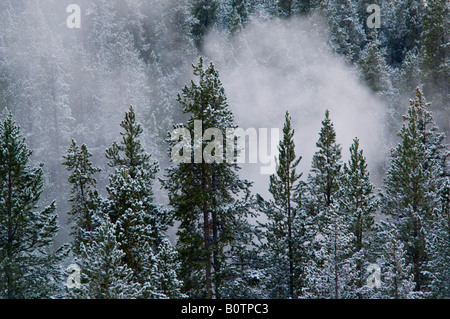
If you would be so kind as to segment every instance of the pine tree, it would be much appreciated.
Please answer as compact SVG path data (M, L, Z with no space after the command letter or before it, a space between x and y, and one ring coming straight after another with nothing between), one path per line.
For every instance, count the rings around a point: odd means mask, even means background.
M54 202L42 210L38 210L38 206L43 187L43 164L37 167L30 167L29 162L33 152L28 149L19 127L13 120L10 113L0 124L0 270L0 297L16 299L27 298L46 298L58 296L58 284L61 279L61 272L58 265L65 253L65 246L55 252L51 252L52 242L58 231L58 225Z
M380 256L378 261L381 271L381 287L375 289L372 293L372 297L386 299L407 299L414 298L413 290L415 286L414 279L412 272L412 266L407 261L405 246L403 242L399 238L399 232L394 224L382 222L376 226L377 230L377 240L380 246Z
M166 296L171 299L175 299L186 298L187 296L181 292L183 283L177 278L177 274L181 268L181 264L178 260L178 253L168 239L164 239L160 245L158 254L155 256L157 267L157 276L156 280L157 290Z
M374 215L377 209L377 204L374 192L375 187L371 184L366 159L359 145L359 139L355 138L353 143L350 148L350 158L348 163L344 164L343 175L340 184L339 201L343 210L346 214L349 221L350 228L356 239L355 245L357 250L361 249L364 245L364 234L369 231L374 222Z
M357 281L356 285L358 289L363 287L365 271L364 267L367 262L365 256L370 244L370 240L369 233L374 223L374 216L377 211L377 202L374 192L374 187L371 183L366 161L363 151L359 145L359 139L355 138L353 143L350 148L350 158L348 163L344 164L343 173L340 183L339 196L339 204L349 231L353 234L355 240L352 244L353 253L361 255L361 260L357 260Z
M450 263L450 180L447 176L439 192L440 203L435 211L435 216L434 227L430 233L431 253L431 259L429 264L432 275L431 289L433 298L450 298L450 270L448 266Z
M390 63L394 65L401 64L407 52L419 47L420 38L422 31L422 20L424 8L424 2L420 0L399 0L392 4L392 13L389 17L390 28L382 31L386 34L389 59Z
M314 251L314 258L310 259L306 272L306 277L307 287L305 296L309 298L342 299L355 297L356 289L354 282L357 276L356 261L353 257L353 252L352 245L355 240L354 235L348 232L344 217L339 211L338 205L331 204L326 209L324 216L326 222L319 236L314 239L320 248Z
M441 132L435 123L433 113L430 111L431 107L431 103L427 101L419 86L416 90L415 99L410 101L411 106L417 110L418 116L417 128L420 135L420 139L425 148L427 155L427 160L426 167L436 165L440 168L443 175L447 174L447 161L450 155L450 151L448 146L445 142L445 134ZM404 118L408 120L408 117Z
M424 9L423 16L423 29L420 42L422 50L423 60L423 69L427 74L428 81L424 81L427 91L435 93L436 99L439 97L445 106L445 102L450 96L450 50L449 46L450 40L449 28L450 30L449 7L447 1L437 0L428 0Z
M314 0L295 0L293 4L293 12L297 15L306 15L310 13L317 8L318 4L318 1Z
M424 73L421 68L422 62L422 57L418 49L414 49L407 52L404 57L401 67L399 71L399 77L397 87L406 92L413 92L423 81L424 77Z
M361 74L361 76L365 83L375 92L382 92L387 93L392 91L391 75L391 71L386 62L385 57L385 49L381 47L381 44L378 38L376 31L373 31L371 40L365 47L358 62L358 64Z
M121 133L122 139L120 144L114 143L106 152L106 157L110 160L109 165L116 169L110 176L107 190L109 197L103 208L113 223L117 224L116 229L117 240L124 253L124 261L133 272L133 280L144 287L143 296L147 298L157 298L158 294L152 284L156 275L155 256L168 228L171 223L170 213L154 203L153 188L153 181L158 168L157 163L152 161L151 156L145 152L139 138L143 131L142 126L136 121L135 112L131 106L120 126L125 130Z
M324 0L320 2L320 9L326 19L329 27L331 47L339 54L341 54L349 61L353 63L358 61L366 36L362 25L357 16L357 9L355 3L351 0Z
M195 24L194 22L191 33L197 48L200 48L202 44L202 40L209 28L210 28L214 25L217 13L218 5L216 0L196 0L192 5L192 16L195 20Z
M267 260L268 283L269 295L274 298L292 298L301 293L302 285L301 257L303 252L298 249L302 243L300 243L304 225L302 220L299 221L301 204L301 174L296 173L296 168L301 161L301 157L297 158L295 154L294 131L291 125L291 116L286 112L283 130L283 139L280 143L276 174L270 176L269 190L273 197L273 201L266 202L258 195L258 201L268 219L267 223L263 223L265 239L265 243L262 248Z
M320 215L324 212L329 205L334 202L338 188L338 182L340 178L342 165L341 154L341 145L336 143L336 135L333 124L330 119L328 109L325 113L325 118L322 122L322 127L319 134L319 139L315 146L319 149L313 156L311 172L308 177L307 183L308 195L306 199L306 207L308 214L317 218L319 223L319 229L322 223Z
M292 16L293 14L293 10L294 0L278 0L277 3L277 7L279 14L279 16L288 18Z
M243 234L241 230L246 228L246 218L249 213L249 182L238 178L238 164L225 162L225 156L220 151L226 149L219 136L215 136L214 154L205 154L209 145L205 140L195 140L193 144L184 140L187 145L183 152L186 160L168 169L166 178L162 183L169 192L169 198L175 217L179 223L177 248L181 262L180 276L184 283L184 291L191 297L222 298L221 290L226 278L226 273L230 266L226 260L243 248L242 240L246 240L247 234ZM204 69L202 57L198 64L194 68L194 75L198 77L198 82L192 81L190 86L185 86L178 98L185 114L190 114L187 123L179 127L190 132L195 132L195 126L201 123L201 135L209 128L216 128L224 137L228 128L234 128L233 116L228 107L226 96L217 71L212 63ZM171 140L171 152L178 141ZM182 137L190 141L190 137ZM220 135L216 130L215 135Z
M249 17L249 13L250 5L251 5L248 0L232 0L232 4L233 12L235 8L239 16L242 23L243 24L247 23Z
M419 106L418 99L410 100L410 107L405 117L405 122L399 134L401 141L396 148L392 150L390 167L384 182L384 190L381 195L382 207L382 212L389 216L398 230L398 238L405 246L407 264L412 266L415 285L414 291L429 293L429 278L427 265L429 260L429 243L426 238L428 232L432 229L433 211L437 204L437 194L441 169L430 156L430 147L427 142L424 126L423 109Z
M232 14L229 30L231 35L235 35L236 34L243 28L242 21L240 14L238 13L237 8L234 8Z
M91 234L93 241L80 244L80 254L81 258L79 262L81 270L81 287L71 292L75 297L86 299L132 299L140 297L140 287L132 281L133 274L132 270L123 263L123 258L125 254L120 248L120 244L116 241L116 226L107 218L101 221L100 225Z
M93 217L100 205L100 200L99 195L96 189L97 182L94 176L101 169L94 167L90 159L92 156L84 143L80 148L74 139L69 148L62 164L66 166L67 170L71 173L68 180L71 185L71 196L69 200L71 203L71 211L68 213L71 218L70 222L74 222L72 235L74 236L74 240L72 244L72 248L75 253L79 253L80 244L89 240L89 238L83 238L83 235L94 229L96 225Z

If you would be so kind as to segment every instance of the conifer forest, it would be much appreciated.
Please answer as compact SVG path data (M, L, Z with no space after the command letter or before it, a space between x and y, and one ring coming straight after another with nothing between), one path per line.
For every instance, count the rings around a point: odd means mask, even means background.
M450 299L450 2L444 0L0 0L0 299Z

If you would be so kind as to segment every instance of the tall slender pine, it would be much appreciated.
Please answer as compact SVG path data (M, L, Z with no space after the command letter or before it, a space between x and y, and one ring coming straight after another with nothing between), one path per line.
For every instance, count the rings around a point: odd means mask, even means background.
M341 148L340 144L336 143L336 135L333 123L331 121L328 110L326 110L325 115L319 135L319 139L316 144L317 150L313 157L311 172L308 177L307 182L308 195L306 202L308 214L317 218L319 229L322 225L321 216L324 212L335 200L338 189L338 183L341 176L342 162Z
M104 204L104 210L108 215L112 223L116 224L117 240L124 253L124 262L133 272L133 280L143 286L142 296L146 298L157 298L161 296L153 284L156 273L156 264L155 255L161 242L165 238L167 229L171 223L170 213L154 203L153 188L153 181L159 166L144 149L139 138L143 131L142 127L136 120L135 110L131 106L125 117L120 126L125 130L121 133L122 139L120 144L114 142L111 148L106 151L106 157L110 160L109 165L116 170L111 174L107 188L109 198Z
M427 235L433 227L433 212L438 203L437 192L439 188L439 182L442 171L440 166L433 158L430 146L427 142L424 126L423 111L419 103L420 99L418 97L410 102L410 106L403 125L399 134L401 140L396 148L392 150L390 167L384 182L384 190L381 195L382 207L382 212L388 215L398 230L399 239L405 247L407 264L412 266L412 272L415 284L414 291L428 294L430 290L430 280L428 263L430 256L429 251L430 247Z
M209 145L205 140L196 140L186 148L190 151L189 159L168 169L167 176L163 183L169 194L170 203L175 215L175 220L179 222L177 246L181 262L180 276L184 283L184 290L190 297L221 298L227 274L233 266L229 261L233 259L233 254L243 249L242 243L249 240L249 234L243 232L247 224L246 218L249 213L249 182L241 179L237 176L238 164L225 162L225 155L220 152L226 148L221 139L225 136L227 128L234 128L234 118L228 107L225 91L219 78L219 74L212 63L205 68L201 57L198 64L194 68L194 75L198 78L198 82L191 81L190 86L185 86L178 98L184 113L190 115L189 120L182 127L193 133L195 124L201 123L202 136L210 127L220 130L222 136L213 136L217 140L212 163L205 157L201 162L194 158L196 154L202 155ZM175 144L180 141L171 141L171 151Z
M71 173L67 179L71 185L71 196L69 200L71 203L71 209L69 213L70 217L69 222L73 222L71 235L74 236L72 248L75 253L79 253L80 244L89 240L89 238L84 238L84 236L94 229L96 225L95 221L93 217L100 205L100 198L96 188L97 182L94 176L101 169L94 167L91 161L92 155L85 144L79 146L73 139L62 164L66 166L67 170Z
M58 231L58 224L54 202L42 210L39 209L39 202L43 186L43 164L37 167L31 167L29 161L33 152L28 149L19 127L13 120L11 113L0 123L0 270L0 298L14 299L31 298L49 298L58 296L58 284L62 278L58 263L63 259L63 247L55 253L51 253L53 240Z
M268 275L268 284L269 296L276 298L292 298L301 293L302 280L301 268L301 262L302 252L298 251L302 234L302 223L300 211L301 205L301 175L295 171L302 158L295 155L294 131L291 124L291 116L286 112L283 130L283 138L279 144L279 151L276 174L270 176L269 190L273 197L273 201L265 201L258 195L258 201L267 218L267 222L262 224L264 228L265 242L262 247L268 263L267 267Z

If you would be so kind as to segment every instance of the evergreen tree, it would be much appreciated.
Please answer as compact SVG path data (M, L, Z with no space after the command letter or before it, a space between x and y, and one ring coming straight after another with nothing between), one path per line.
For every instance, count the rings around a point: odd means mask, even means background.
M411 106L417 110L418 116L417 128L419 132L421 141L425 148L427 155L426 167L436 165L440 168L443 175L447 174L447 161L450 155L450 151L447 144L445 144L445 134L441 132L435 123L433 113L430 111L431 105L426 99L420 88L416 88L415 99L410 101ZM408 119L408 115L404 118Z
M378 38L376 31L373 31L371 41L366 46L361 54L361 57L358 63L362 78L367 85L375 92L382 92L386 93L392 91L391 75L391 71L386 62L385 57L385 49L381 48L381 44Z
M325 17L329 27L331 46L338 54L342 54L349 61L353 63L358 61L366 36L362 25L357 16L357 9L355 3L351 0L324 0L320 2L320 9Z
M356 261L353 257L353 252L352 245L355 240L354 235L348 232L344 217L339 211L339 208L334 204L330 204L326 209L324 217L326 219L326 223L322 230L321 234L314 239L320 248L314 251L314 258L310 259L306 272L306 277L307 287L305 296L309 298L341 299L350 298L354 298L356 291L354 283L357 276Z
M201 48L202 40L209 28L210 28L214 25L216 18L218 6L217 0L196 0L192 5L192 17L196 20L193 24L191 33L193 37L195 43L198 48Z
M153 180L157 171L157 163L152 161L150 155L145 152L139 138L143 131L142 127L136 120L134 111L131 106L120 126L125 130L121 133L122 139L120 144L114 143L106 152L106 157L110 160L109 165L115 167L115 171L111 174L107 188L109 197L104 206L104 210L114 224L116 222L117 240L124 253L124 261L133 272L133 279L144 287L143 294L145 298L158 297L153 285L156 269L155 256L168 228L171 223L171 218L169 213L154 203L153 192Z
M308 177L307 183L308 193L306 200L306 208L309 215L314 216L318 219L320 230L322 215L329 205L334 202L339 187L338 182L341 176L342 161L341 158L341 145L336 143L336 135L333 124L330 119L328 110L326 110L325 115L319 135L319 139L315 146L319 149L313 156L311 172Z
M403 242L399 238L399 233L394 224L383 222L376 226L377 230L377 242L379 243L380 255L378 261L381 271L381 287L375 289L372 293L372 297L386 299L407 299L414 298L413 290L415 286L414 279L412 272L412 266L407 261L405 246Z
M81 287L74 290L72 294L76 297L86 299L133 299L140 296L139 286L132 281L133 271L122 262L125 254L120 248L120 244L116 241L116 227L107 216L91 234L93 241L80 244L80 252L81 258L79 262L81 270Z
M156 280L157 290L169 298L172 299L186 298L187 296L181 292L183 283L177 277L177 273L179 272L181 265L178 259L178 253L169 241L168 239L164 239L160 245L158 254L155 257L157 261L157 276Z
M450 298L450 269L448 265L450 264L450 181L447 176L439 192L440 202L435 212L434 220L434 227L430 233L431 253L431 260L429 264L431 270L432 278L431 288L433 298Z
M236 34L243 28L242 21L240 14L238 12L237 8L234 8L232 14L229 30L231 35L235 35Z
M232 10L233 12L235 8L243 25L244 24L247 23L249 17L249 13L250 5L251 5L248 0L232 0Z
M279 16L288 18L292 16L293 14L293 10L294 0L278 0L276 8L277 8L279 15Z
M399 134L401 141L391 153L391 163L384 182L384 191L381 195L382 204L382 212L389 216L398 230L398 238L405 246L407 264L412 266L415 285L414 292L428 292L430 280L427 266L429 259L429 245L426 234L432 229L432 217L434 208L437 204L437 193L441 172L439 166L430 157L430 147L426 145L426 141L423 126L423 111L419 106L418 99L410 101L410 107L405 117L405 122Z
M100 199L96 188L97 182L94 176L101 169L94 167L90 159L92 156L84 143L80 148L74 139L73 139L62 164L66 166L67 170L71 173L68 180L71 185L71 196L69 200L71 203L71 211L68 213L71 217L70 221L75 223L72 227L74 239L72 245L74 253L79 253L80 244L90 240L87 238L83 238L83 234L93 230L96 226L93 217L100 204Z
M355 240L352 246L353 253L359 253L362 259L357 261L357 281L356 285L358 289L362 288L364 284L365 268L367 261L365 257L366 253L369 249L370 242L369 233L374 223L374 216L377 210L377 202L374 192L374 187L370 182L370 178L365 156L363 155L363 151L359 146L359 139L355 138L353 143L350 148L350 159L348 164L344 164L343 175L340 181L339 200L340 208L342 212L349 231L353 234Z
M28 149L19 127L14 123L11 113L0 124L0 270L0 297L13 299L30 298L49 298L58 296L58 284L61 279L61 271L58 264L63 258L65 251L64 247L52 253L52 242L58 231L57 216L53 214L55 210L54 202L42 210L38 210L38 206L43 187L43 164L37 167L30 167L29 163L32 151Z
M359 139L355 138L353 143L350 148L350 157L349 162L344 164L343 175L340 184L339 200L342 208L346 215L349 221L349 226L356 239L355 246L357 250L361 249L364 245L364 234L370 230L374 222L374 215L377 209L377 204L374 192L374 187L371 183L366 160L362 150L359 145Z
M238 164L225 162L224 151L225 147L220 136L214 136L215 141L213 150L206 140L195 140L192 146L190 136L183 136L185 147L183 151L184 160L167 170L167 177L163 182L164 186L169 192L169 199L176 219L179 223L177 247L181 262L180 276L184 283L184 291L191 297L222 298L221 292L231 265L227 262L227 258L236 257L247 242L250 235L242 232L247 222L246 218L249 213L249 182L238 178ZM198 82L192 81L190 86L185 86L178 98L185 114L191 114L185 126L177 127L192 133L201 122L202 137L208 128L216 128L214 135L226 135L226 129L235 127L232 114L228 107L226 96L217 71L212 63L207 67L203 68L203 58L200 58L198 65L194 66L194 75L198 77ZM171 151L176 144L181 142L171 140ZM207 155L208 147L211 153Z
M269 190L273 197L273 201L266 202L258 195L258 200L262 207L268 221L260 226L264 227L265 242L262 246L263 252L267 257L267 272L269 295L274 298L292 298L301 293L302 285L302 258L305 252L299 251L302 241L304 221L300 220L301 199L301 174L296 173L296 168L301 161L301 157L297 158L295 154L294 131L291 125L291 116L286 112L283 130L283 139L279 145L279 153L276 174L270 176Z
M296 15L306 15L310 13L315 9L316 9L318 5L318 1L314 0L298 0L293 2L293 10Z
M392 15L388 18L391 25L390 29L383 30L387 35L387 41L389 60L393 65L401 64L407 52L413 50L419 46L420 38L422 31L422 20L424 8L424 2L420 0L399 0L392 4Z
M423 69L428 75L427 77L429 80L425 82L428 90L439 94L444 101L448 100L450 92L450 36L449 31L450 27L449 8L447 1L437 0L428 0L424 9L423 18L423 30L421 36L421 43L423 58Z
M418 49L414 49L407 52L403 60L398 76L399 77L397 87L405 92L414 92L417 87L423 82L424 77L424 73L421 68L422 62L422 57Z

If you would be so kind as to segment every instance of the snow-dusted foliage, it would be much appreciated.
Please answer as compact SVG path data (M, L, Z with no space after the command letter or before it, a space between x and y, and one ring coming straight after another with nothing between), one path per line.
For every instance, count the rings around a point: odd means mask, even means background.
M62 294L58 284L62 278L62 271L60 264L66 250L63 246L55 252L50 251L52 242L58 231L58 224L54 202L44 208L39 208L43 185L43 174L42 165L33 168L29 163L32 152L26 145L21 133L19 126L15 123L11 114L0 122L0 270L0 298L15 299L31 298L29 299L58 297Z
M80 10L80 28L65 22L75 16L67 11L70 0L0 0L0 298L125 298L150 299L203 298L408 298L450 298L450 151L449 147L450 113L449 6L446 0L109 0L76 0ZM274 154L258 142L257 161L269 156L278 164L270 177L257 174L252 163L231 162L229 145L226 140L228 128L281 128L284 119L283 135ZM81 271L81 287L65 286L68 266ZM255 152L253 136L245 136L245 151ZM184 131L183 142L172 139L173 128ZM215 128L215 134L198 139L208 128ZM184 161L174 161L174 149ZM197 121L202 121L201 132L195 131Z
M126 299L137 298L140 294L141 287L132 281L133 272L123 261L125 253L121 250L116 238L116 226L107 217L96 230L92 234L93 240L89 243L81 244L79 265L81 269L81 286L73 291L72 295L78 298L89 299Z
M225 163L225 155L220 153L215 149L216 154L214 162L209 164L203 160L199 163L193 161L197 148L203 149L207 142L203 140L187 146L191 151L187 162L178 163L167 170L167 177L163 180L164 187L168 190L170 203L173 208L174 219L179 222L177 247L181 261L180 275L185 284L184 291L192 297L220 298L226 292L222 290L228 280L233 280L229 275L239 269L232 264L240 259L240 255L252 238L247 219L250 213L249 181L240 179L237 173L238 165L233 163ZM184 113L190 116L185 124L181 125L194 133L194 121L202 121L202 135L207 128L217 128L224 137L227 129L235 127L233 115L228 106L226 95L217 71L212 63L205 67L203 57L194 68L195 81L184 87L178 99ZM171 140L171 148L180 141Z

